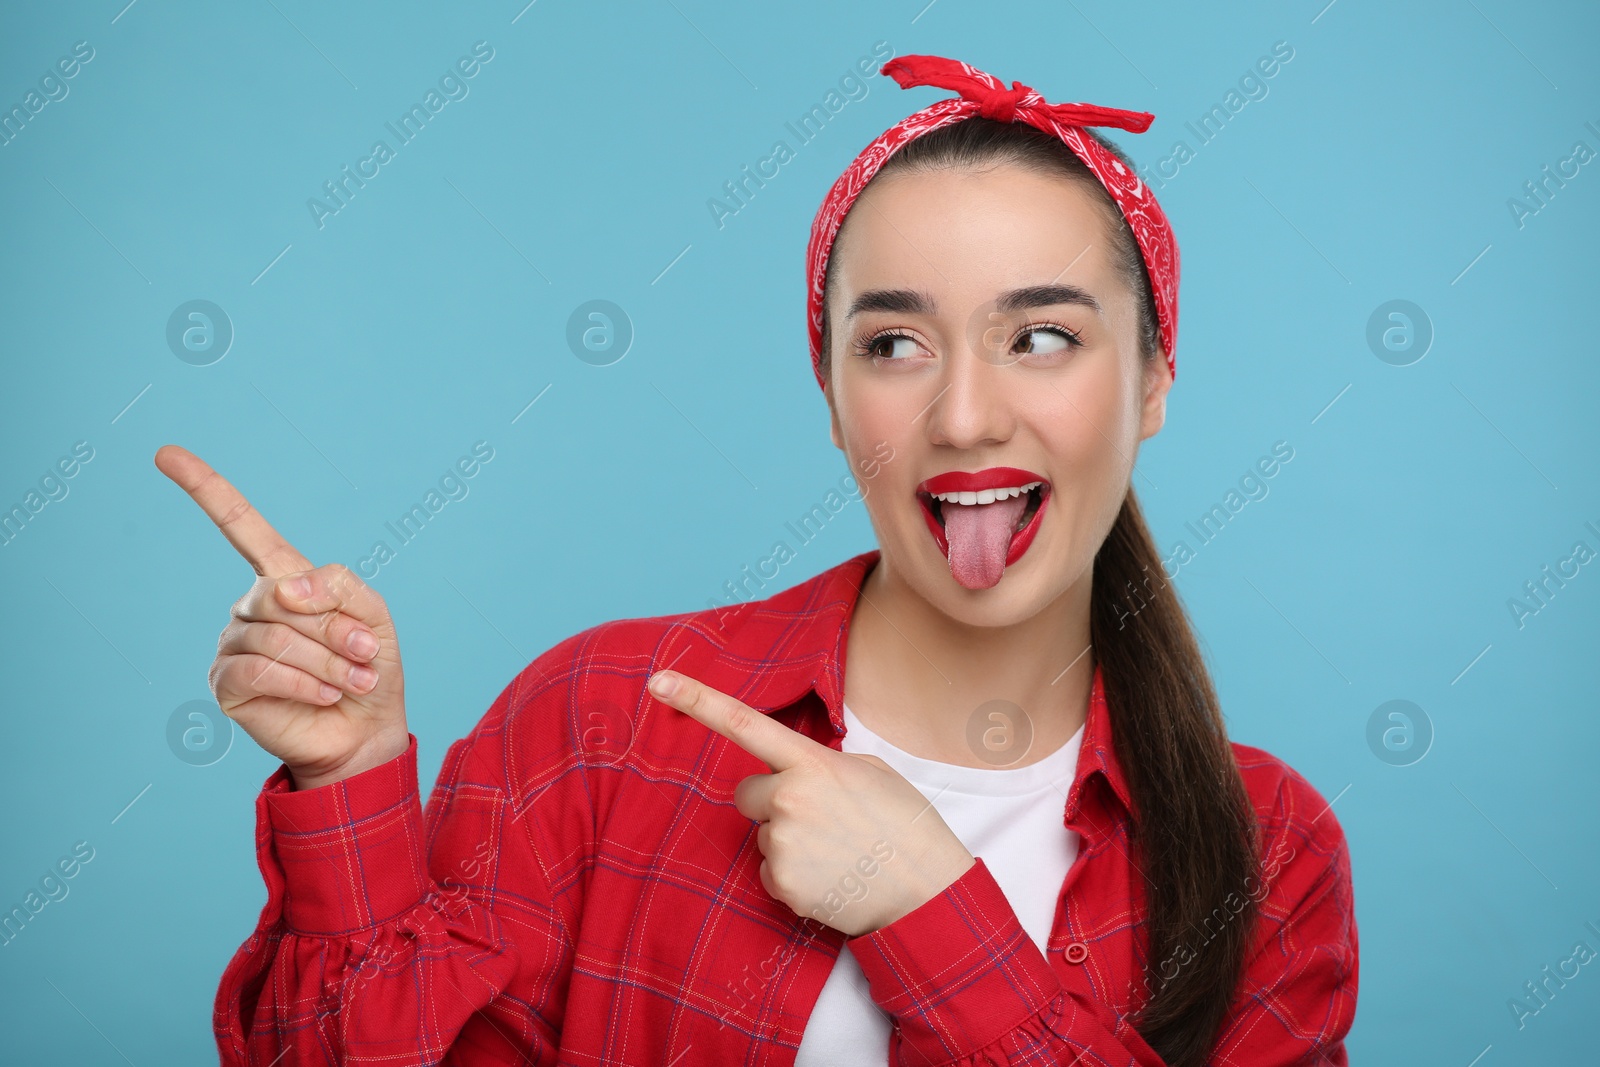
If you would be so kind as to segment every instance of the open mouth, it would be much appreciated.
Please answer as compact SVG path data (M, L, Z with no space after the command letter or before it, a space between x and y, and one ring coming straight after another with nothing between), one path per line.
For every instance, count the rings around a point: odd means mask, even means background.
M1048 483L1034 482L1026 490L1027 502L1021 515L1014 526L1013 534L1019 533L1031 522L1042 506L1044 497L1048 491ZM947 500L924 491L918 491L918 496L925 508L929 511L941 534L945 528L944 509L947 505ZM973 503L988 503L992 500L980 500ZM960 503L947 506L965 506Z
M928 528L958 583L972 589L989 588L999 581L1004 569L1018 561L1034 540L1053 489L1050 482L1030 472L1001 467L973 475L957 472L928 479L915 492ZM984 489L968 488L987 481ZM970 514L956 510L971 508ZM950 529L954 519L958 530Z

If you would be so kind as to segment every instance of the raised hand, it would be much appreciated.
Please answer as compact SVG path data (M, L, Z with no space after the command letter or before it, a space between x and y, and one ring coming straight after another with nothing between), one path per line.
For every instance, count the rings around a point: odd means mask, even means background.
M220 708L264 749L284 762L300 790L328 784L388 761L406 751L410 741L405 718L403 676L394 626L383 598L340 563L317 567L294 549L228 481L189 451L169 443L154 454L155 465L195 501L260 577L232 607L232 618L221 633L208 681Z
M764 858L759 875L767 892L797 913L854 936L880 929L938 895L976 861L918 789L876 756L839 752L813 741L741 702L675 671L661 671L650 677L650 694L693 718L767 764L775 773L747 776L734 790L737 811L761 823L756 839Z

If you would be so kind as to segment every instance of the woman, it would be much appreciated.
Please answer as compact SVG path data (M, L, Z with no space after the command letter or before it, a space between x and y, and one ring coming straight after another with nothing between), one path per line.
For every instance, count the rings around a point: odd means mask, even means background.
M568 638L524 669L447 758L423 816L393 626L381 598L341 565L313 568L199 458L167 445L156 463L195 498L261 575L224 630L211 680L220 706L284 763L259 797L257 841L269 897L258 927L223 974L214 1020L224 1063L689 1064L1342 1064L1357 990L1357 935L1345 838L1323 797L1279 759L1228 741L1209 676L1129 487L1137 445L1160 429L1175 368L1177 250L1165 217L1126 159L1087 125L1146 129L1150 115L1044 102L1034 91L939 57L903 56L882 68L902 85L937 84L961 94L916 113L875 140L839 179L815 221L808 257L813 365L830 410L832 440L860 473L879 546L766 599L723 609L605 623Z

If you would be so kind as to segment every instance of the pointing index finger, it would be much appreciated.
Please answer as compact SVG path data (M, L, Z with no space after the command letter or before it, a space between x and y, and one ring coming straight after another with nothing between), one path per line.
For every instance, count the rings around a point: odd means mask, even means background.
M814 757L819 749L832 752L825 747L728 695L675 671L665 670L651 676L648 687L652 695L725 737L778 772L794 767ZM661 691L664 683L677 683L670 693Z
M236 488L196 455L176 445L168 444L158 450L154 458L157 468L187 493L214 522L233 546L260 575L275 578L286 574L312 569L313 565L276 531Z

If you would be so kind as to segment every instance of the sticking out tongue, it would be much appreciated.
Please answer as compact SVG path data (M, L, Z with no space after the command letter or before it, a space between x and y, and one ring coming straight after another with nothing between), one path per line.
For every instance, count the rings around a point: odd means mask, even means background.
M977 590L995 586L1002 577L1007 553L1018 521L1027 505L1029 496L1025 493L987 504L964 505L945 502L941 504L945 535L948 545L948 560L953 577L966 588Z

